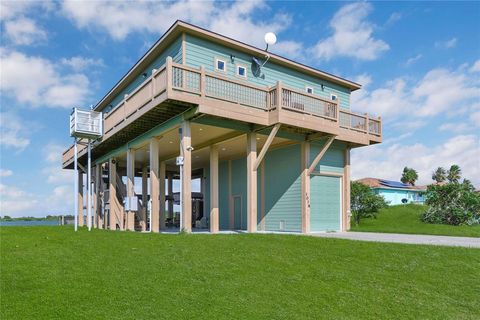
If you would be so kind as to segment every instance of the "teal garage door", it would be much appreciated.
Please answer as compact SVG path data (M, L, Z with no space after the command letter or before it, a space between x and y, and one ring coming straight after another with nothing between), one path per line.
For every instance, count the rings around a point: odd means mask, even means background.
M310 229L312 232L317 231L337 231L341 230L340 214L341 210L341 178L329 176L313 175L311 179L310 210Z

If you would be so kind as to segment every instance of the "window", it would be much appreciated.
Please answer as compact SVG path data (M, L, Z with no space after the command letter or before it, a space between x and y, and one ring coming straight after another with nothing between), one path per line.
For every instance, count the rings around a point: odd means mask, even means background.
M306 92L310 94L313 94L313 89L314 88L310 87L307 86L306 88Z
M245 67L243 66L237 66L237 76L244 77L246 78L247 76L247 71Z
M221 71L226 71L226 62L223 60L217 58L215 62L215 69Z
M337 101L338 98L336 94L331 94L330 98L331 96L331 100L336 101Z

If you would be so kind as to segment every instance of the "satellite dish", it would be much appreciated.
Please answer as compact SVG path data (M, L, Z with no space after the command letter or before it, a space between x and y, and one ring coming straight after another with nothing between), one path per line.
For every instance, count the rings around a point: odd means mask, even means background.
M264 38L265 42L267 45L267 50L269 45L272 45L276 43L277 39L276 35L272 32L267 32L269 33L266 33Z
M260 62L256 57L252 57L252 60L254 64L257 68L259 68L262 66L262 62L261 64Z

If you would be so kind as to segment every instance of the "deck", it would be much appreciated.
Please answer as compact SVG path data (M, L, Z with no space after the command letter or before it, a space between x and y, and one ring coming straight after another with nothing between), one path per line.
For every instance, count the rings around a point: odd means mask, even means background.
M217 73L206 72L203 68L197 69L174 63L168 58L166 64L158 70L153 70L151 75L131 93L109 112L104 115L104 134L101 140L96 142L92 151L94 157L103 154L145 132L157 125L193 107L197 107L197 113L265 126L269 126L279 123L288 127L334 135L337 139L360 145L365 145L382 142L381 118L372 118L365 114L356 113L339 107L338 101L334 101L284 86L279 81L275 86L267 87L252 85L246 81L230 79ZM63 153L62 160L63 167L70 165L74 154L73 145ZM78 151L80 156L86 152L84 145L78 145Z

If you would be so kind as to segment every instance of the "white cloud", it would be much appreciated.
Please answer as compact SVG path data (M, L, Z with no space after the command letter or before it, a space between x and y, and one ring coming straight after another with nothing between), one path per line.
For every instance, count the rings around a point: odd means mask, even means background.
M6 37L10 39L14 44L19 45L26 45L37 44L47 39L47 32L40 27L31 19L22 17L18 19L5 22L5 33Z
M55 163L60 164L62 155L62 153L66 148L67 147L57 144L53 143L49 143L43 148L43 152L45 157L45 161L49 163Z
M332 58L341 56L350 57L362 60L376 60L382 52L389 50L389 46L385 41L373 38L374 25L366 19L373 7L369 3L363 2L358 2L356 3L348 4L339 9L329 23L334 32L332 36L321 40L310 50L315 57L328 60Z
M386 82L384 86L379 87L372 90L365 89L353 92L351 97L352 105L357 109L375 114L381 115L385 120L390 121L399 117L411 120L420 117L429 117L446 113L452 115L461 111L471 112L480 95L480 81L467 72L460 68L456 70L449 70L441 68L437 68L427 72L420 81L413 81L400 77Z
M440 125L438 129L441 131L452 132L457 133L461 133L467 131L471 129L470 125L464 122L457 123L453 122L449 122L441 125Z
M13 114L3 112L5 113L0 113L0 146L8 148L12 148L21 151L27 147L31 143L27 135L27 131L30 129L26 122L22 120L17 116Z
M418 185L431 183L431 172L436 168L440 166L447 168L454 164L461 166L463 177L470 179L478 188L480 185L480 150L479 137L475 135L458 135L452 137L440 144L430 147L420 143L405 145L396 144L388 146L380 144L366 148L360 148L352 150L352 179L356 179L372 176L372 168L375 168L375 177L394 180L399 180L401 176L401 172L404 166L412 167L418 171L419 175Z
M288 40L289 41L282 41L275 44L272 49L273 52L286 57L290 59L303 60L304 60L304 48L302 43L296 41L292 41Z
M3 0L5 1L0 1L0 19L3 20L9 19L14 17L18 17L19 15L23 14L31 8L36 5L40 3L38 0L38 2L34 1L24 1L20 0L16 1L10 0Z
M453 48L456 46L457 42L457 38L451 38L451 39L444 41L439 41L435 42L435 46L438 48L448 49Z
M422 58L424 56L421 54L417 54L417 55L408 59L407 60L405 64L407 66L409 66L413 64Z
M480 59L476 61L469 70L471 72L480 72Z
M2 195L0 198L0 213L2 216L7 215L11 216L28 215L30 216L33 215L31 210L33 210L37 207L39 203L35 196L35 195L28 193L21 189L17 187L9 185L0 184L0 194Z
M82 71L87 68L90 67L94 66L99 67L103 67L104 63L102 59L85 58L85 57L76 56L69 59L65 58L60 59L61 64L71 67L73 70L78 71Z
M0 177L6 177L11 176L13 175L13 171L12 170L4 169L0 168Z
M0 56L2 63L1 92L16 99L20 103L36 107L36 106L59 107L69 108L84 104L89 94L89 79L83 74L77 73L66 75L61 74L58 70L58 66L49 60L40 57L28 56L20 52L14 51L0 50Z
M387 26L389 26L400 20L403 16L402 13L398 12L393 12L389 17L386 23L384 24Z
M261 9L269 10L268 6L262 1L241 1L221 3L187 0L178 2L144 1L140 2L120 1L95 1L91 2L69 1L62 2L62 12L80 28L94 31L101 30L106 32L115 40L123 40L129 35L136 32L145 32L161 34L178 19L188 21L233 38L258 46L264 47L263 35L269 31L278 32L287 28L291 22L290 16L283 14L274 15L271 19L258 21L252 18L252 14ZM283 45L291 53L291 42ZM158 17L159 11L163 17Z

